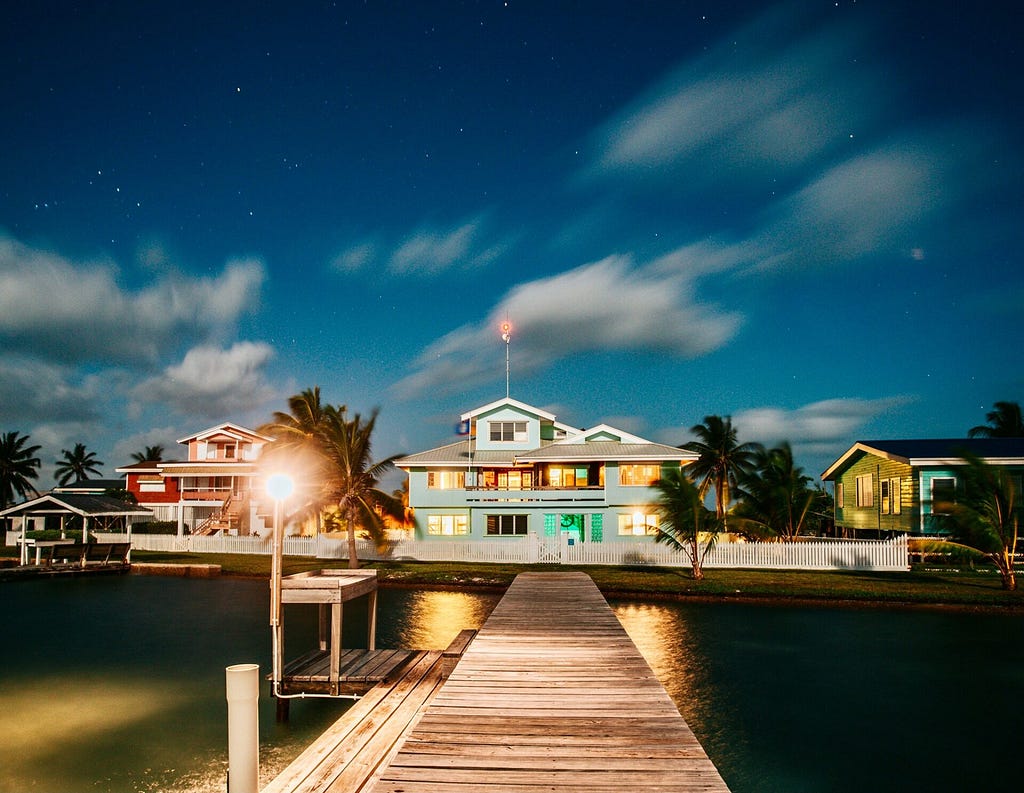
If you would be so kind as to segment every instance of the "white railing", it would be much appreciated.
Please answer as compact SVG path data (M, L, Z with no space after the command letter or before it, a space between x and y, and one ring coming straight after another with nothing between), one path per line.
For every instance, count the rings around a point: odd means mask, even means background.
M366 561L379 559L528 564L544 563L580 565L632 565L689 567L689 558L683 553L653 542L633 542L569 543L567 538L546 538L531 534L525 537L503 540L396 540L382 553L366 540L357 540L357 555ZM909 552L907 536L900 536L890 540L811 540L781 543L743 542L717 544L707 555L703 566L710 568L748 568L804 570L847 570L904 571L909 569ZM132 534L133 549L170 552L271 554L271 538L229 536L221 534L210 536L189 536ZM322 537L285 537L284 555L315 557L323 559L348 559L348 547L346 539ZM97 539L108 542L127 541L127 534L97 533Z

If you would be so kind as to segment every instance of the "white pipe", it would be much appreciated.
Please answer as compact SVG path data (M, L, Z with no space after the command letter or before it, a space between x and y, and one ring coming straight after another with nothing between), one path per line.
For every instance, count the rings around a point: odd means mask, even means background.
M228 704L228 793L259 793L259 724L258 720L259 668L258 664L239 664L226 667L226 696Z

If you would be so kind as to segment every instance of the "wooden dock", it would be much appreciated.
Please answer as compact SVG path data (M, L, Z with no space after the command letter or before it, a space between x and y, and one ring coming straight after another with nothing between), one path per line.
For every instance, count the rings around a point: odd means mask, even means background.
M333 793L570 793L620 793L624 791L728 793L727 786L593 582L583 573L520 574L448 676L438 653L422 655L400 681L373 689L263 792L329 791Z

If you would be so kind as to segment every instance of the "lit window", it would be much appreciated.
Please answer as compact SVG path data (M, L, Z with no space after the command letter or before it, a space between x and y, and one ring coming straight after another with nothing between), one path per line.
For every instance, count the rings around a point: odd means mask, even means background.
M632 513L618 514L618 535L623 536L640 536L657 534L659 522L659 516L655 513L648 513L637 511Z
M523 421L497 421L495 422L489 422L489 439L494 442L526 442L528 439L527 428L527 422Z
M627 486L649 486L661 477L660 464L654 464L620 464L619 469L619 484Z
M584 467L567 467L551 466L548 470L549 485L553 487L562 487L566 488L577 487L586 487L588 483L588 469Z
M428 518L428 534L436 536L447 536L464 535L468 534L468 527L467 516L463 515L430 515Z
M486 535L493 536L526 535L527 533L528 516L524 514L513 515L509 514L503 514L499 515L486 515Z
M841 509L844 508L845 493L844 484L840 482L836 484L836 506Z
M431 489L465 489L465 471L431 471L427 473L427 486Z
M873 490L873 480L871 474L856 476L856 502L858 507L873 507L874 503Z
M956 499L956 478L948 477L934 478L931 481L931 490L932 514L947 514L951 505L955 503Z

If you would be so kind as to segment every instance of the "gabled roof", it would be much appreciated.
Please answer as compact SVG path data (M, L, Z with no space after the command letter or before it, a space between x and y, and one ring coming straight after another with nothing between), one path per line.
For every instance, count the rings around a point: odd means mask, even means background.
M220 434L224 434L239 439L247 439L254 438L270 442L274 439L242 426L229 422L224 423L214 426L178 440L177 443L186 444L194 440L202 440L206 438Z
M496 409L505 406L509 406L538 417L544 419L555 422L555 415L543 410L511 398L506 397L465 413L460 416L462 421L474 418L485 413L491 412Z
M22 514L50 514L71 513L86 517L135 516L152 516L151 511L135 504L131 504L112 497L64 493L47 493L35 499L9 508L0 512L0 516L6 517Z
M80 480L76 482L57 486L52 488L51 492L58 493L101 494L107 490L119 490L123 489L125 484L124 479L102 479Z
M915 439L858 441L821 475L822 480L830 480L858 456L868 454L914 466L963 465L965 453L977 456L989 464L1006 465L1024 465L1024 438L956 438L952 439Z

